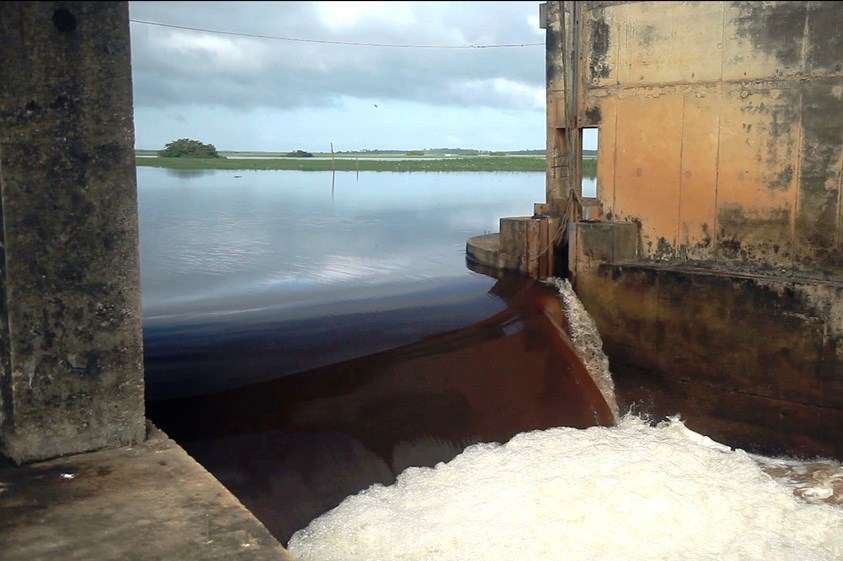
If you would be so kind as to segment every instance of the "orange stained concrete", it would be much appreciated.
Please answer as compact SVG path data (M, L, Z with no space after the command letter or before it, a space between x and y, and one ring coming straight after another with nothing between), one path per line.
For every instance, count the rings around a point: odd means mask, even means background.
M828 2L580 2L577 93L580 126L599 126L598 195L607 219L641 223L641 257L660 260L678 258L810 268L842 268L843 260L834 255L843 249L843 213L840 193L843 188L843 8ZM548 132L560 123L561 104L553 102L548 108ZM548 52L549 64L565 56L559 48ZM551 23L558 15L559 5L550 5ZM560 139L549 134L551 150ZM549 89L549 98L559 95Z
M674 94L655 97L631 97L618 99L616 141L617 159L615 177L622 181L623 189L615 189L615 211L619 219L639 219L642 224L644 250L652 254L656 251L661 240L672 246L676 244L678 228L679 188L682 139L681 119L683 104L683 96Z
M679 178L679 229L677 243L691 259L709 259L713 257L711 244L716 222L718 139L720 124L719 114L720 98L716 91L707 91L701 94L697 92L684 94L683 105L681 158L681 172Z

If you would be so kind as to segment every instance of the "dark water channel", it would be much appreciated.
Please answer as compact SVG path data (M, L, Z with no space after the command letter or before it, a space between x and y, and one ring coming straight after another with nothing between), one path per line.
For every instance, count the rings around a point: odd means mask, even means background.
M236 494L283 543L308 522L373 483L390 483L405 467L449 460L474 441L504 441L522 431L561 425L579 427L611 423L601 399L555 326L565 326L555 289L518 277L489 275L466 266L465 239L487 231L496 231L500 216L526 215L544 195L544 173L338 174L332 187L331 173L275 172L179 172L138 168L148 416Z

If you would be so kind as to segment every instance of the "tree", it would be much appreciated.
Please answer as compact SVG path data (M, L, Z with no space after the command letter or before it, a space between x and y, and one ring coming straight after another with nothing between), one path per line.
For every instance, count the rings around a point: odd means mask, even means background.
M313 154L309 152L298 149L297 150L285 154L284 157L302 158L313 157Z
M165 145L164 149L158 152L158 157L179 158L221 158L213 144L205 144L195 140L185 138L173 141Z

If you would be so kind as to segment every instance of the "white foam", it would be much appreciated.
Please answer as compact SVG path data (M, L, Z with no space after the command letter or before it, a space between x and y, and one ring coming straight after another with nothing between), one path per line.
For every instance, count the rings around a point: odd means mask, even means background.
M449 462L430 468L407 468L391 486L375 485L347 500L292 536L287 547L299 561L365 560L370 561L490 561L519 559L533 561L623 560L812 561L843 559L843 510L822 504L809 504L795 497L791 489L767 475L747 453L721 445L686 428L678 418L653 426L636 417L625 416L617 427L561 428L522 433L505 444L476 444Z

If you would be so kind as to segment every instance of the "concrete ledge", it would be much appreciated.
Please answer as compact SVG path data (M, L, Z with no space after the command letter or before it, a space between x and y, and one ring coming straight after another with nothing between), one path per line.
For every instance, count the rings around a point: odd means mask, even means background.
M500 247L500 234L494 233L485 235L475 236L468 239L466 245L466 253L467 257L471 262L488 267L496 269L500 269L502 266Z
M141 559L145 561L208 560L291 561L292 557L254 516L218 481L161 431L151 426L148 439L140 445L71 456L20 467L0 466L0 556L4 561L77 560L93 561Z
M466 253L469 260L477 264L502 271L512 271L539 278L553 275L554 265L554 249L553 245L559 226L559 219L547 217L505 217L500 219L500 233L469 238L466 247Z

